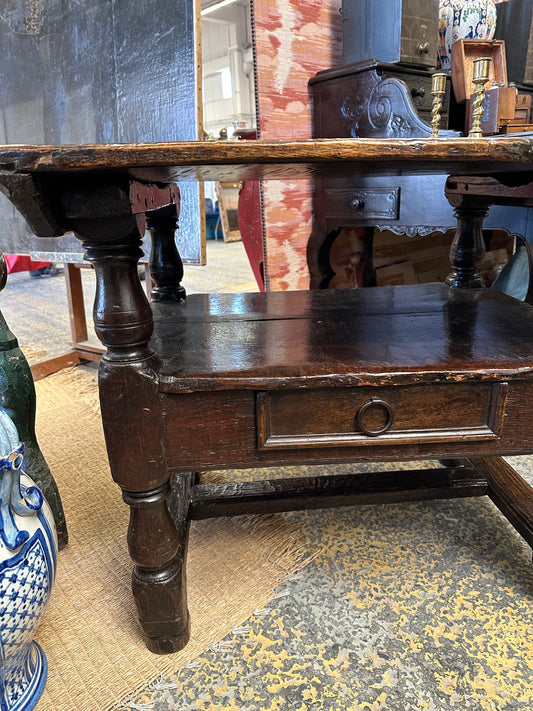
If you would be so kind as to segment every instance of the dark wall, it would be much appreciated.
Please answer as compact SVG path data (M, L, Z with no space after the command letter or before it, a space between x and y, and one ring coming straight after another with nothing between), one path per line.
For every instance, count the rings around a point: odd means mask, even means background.
M194 0L9 0L0 0L0 143L33 143L46 144L194 140L198 138ZM2 195L0 203L0 248L4 251L81 251L75 238L39 241L37 248L24 222ZM182 187L184 208L180 228L180 250L187 261L199 261L200 226L199 186L191 183Z

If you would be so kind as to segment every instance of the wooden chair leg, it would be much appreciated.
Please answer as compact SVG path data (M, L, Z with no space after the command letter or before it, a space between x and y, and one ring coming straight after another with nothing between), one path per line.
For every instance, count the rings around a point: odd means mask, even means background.
M70 319L71 331L74 349L78 343L86 341L88 337L82 281L80 268L73 264L65 263L65 278Z

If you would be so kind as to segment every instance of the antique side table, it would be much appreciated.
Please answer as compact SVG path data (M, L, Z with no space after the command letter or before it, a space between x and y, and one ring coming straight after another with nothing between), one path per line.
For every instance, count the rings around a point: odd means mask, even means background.
M95 329L106 349L99 371L101 407L111 472L132 512L127 540L134 565L133 590L146 643L156 654L178 650L186 644L189 632L185 568L189 520L207 517L364 503L489 495L526 539L533 546L533 491L500 456L533 452L533 306L481 287L479 269L483 258L482 221L491 202L529 205L532 199L533 138L377 140L357 139L280 142L229 142L67 146L0 146L0 186L38 235L50 237L74 230L96 270ZM429 174L433 172L461 175L461 182L447 182L458 220L448 284L338 291L320 290L274 293L185 295L182 264L173 239L179 215L179 180L244 180L365 175ZM284 464L429 459L451 460L452 465L433 469L222 484L197 484L194 471L227 467L258 467ZM138 278L139 245L147 227L152 235L153 304L148 304ZM172 479L172 506L167 506Z

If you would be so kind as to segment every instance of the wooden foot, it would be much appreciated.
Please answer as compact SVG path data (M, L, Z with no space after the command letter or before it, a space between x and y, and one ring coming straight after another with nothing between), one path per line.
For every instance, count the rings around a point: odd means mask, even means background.
M136 565L133 572L132 588L146 645L149 650L157 654L164 654L179 651L187 644L190 634L190 618L187 606L186 560L188 539L189 523L187 516L191 480L189 475L181 476L173 490L174 505L173 520L166 505L170 486L160 487L156 490L142 494L123 493L123 499L132 507L128 540L132 559L145 562L152 560L153 566ZM161 564L157 566L158 558Z

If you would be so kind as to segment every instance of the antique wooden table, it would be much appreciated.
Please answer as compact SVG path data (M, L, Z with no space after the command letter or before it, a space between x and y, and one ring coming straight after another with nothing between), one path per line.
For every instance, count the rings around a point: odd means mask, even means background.
M489 495L533 546L533 491L500 456L533 452L533 307L483 287L479 271L483 257L482 220L489 204L503 200L516 205L532 199L533 138L518 137L495 139L378 140L355 139L290 142L243 142L73 146L0 146L0 186L38 235L50 237L74 230L96 270L95 329L106 350L100 365L100 390L103 421L112 474L131 510L128 543L134 566L133 589L147 646L156 653L172 652L186 645L189 631L185 569L189 520L216 516L387 501ZM435 172L461 175L462 182L447 183L459 219L448 284L337 291L194 295L185 299L181 261L173 241L179 210L179 191L174 181L296 178L361 174L426 174ZM447 466L421 470L223 484L197 484L195 472L212 468L273 466L284 464L426 459L445 459ZM147 226L152 235L153 304L148 304L136 273L140 242ZM477 188L469 195L469 176ZM172 507L167 506L172 478Z

